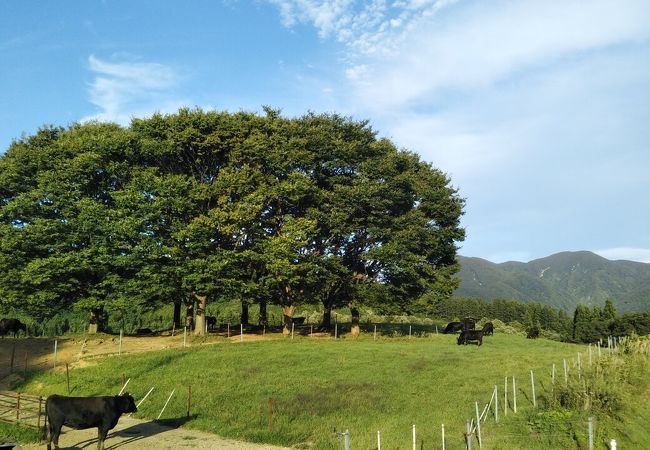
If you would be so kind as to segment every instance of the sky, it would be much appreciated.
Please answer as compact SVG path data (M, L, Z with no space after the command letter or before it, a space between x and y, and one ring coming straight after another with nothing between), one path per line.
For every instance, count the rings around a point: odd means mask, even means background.
M334 112L369 122L379 137L389 137L398 147L414 152L447 174L466 203L462 224L467 236L458 253L494 261L528 261L563 251L591 250L609 259L624 259L650 263L650 2L646 0L391 0L361 2L349 0L177 0L69 0L58 2L2 0L0 4L0 154L14 141L34 133L45 124L63 126L91 120L110 121L127 126L132 118L174 112L180 107L261 112L264 105L280 108L286 117L299 116L307 112Z

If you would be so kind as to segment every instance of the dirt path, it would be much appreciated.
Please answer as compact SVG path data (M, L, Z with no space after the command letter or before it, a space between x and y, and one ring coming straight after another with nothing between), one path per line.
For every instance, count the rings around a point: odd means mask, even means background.
M117 425L108 435L105 445L105 450L122 449L161 450L184 449L247 450L288 450L287 448L268 445L257 444L226 439L212 434L190 429L165 427L154 422L149 422L127 417L122 417ZM95 449L97 445L97 429L79 430L74 430L64 427L59 442L60 448L73 449ZM41 450L45 448L44 444L21 445L24 450Z

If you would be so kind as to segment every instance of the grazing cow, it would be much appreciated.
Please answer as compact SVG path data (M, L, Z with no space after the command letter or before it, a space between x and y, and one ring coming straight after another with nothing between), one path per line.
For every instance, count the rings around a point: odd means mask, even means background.
M303 325L306 319L305 317L292 317L292 323L296 325Z
M475 329L476 321L475 319L469 317L465 317L461 322L463 331L464 330L473 330Z
M4 336L9 333L13 333L13 337L16 338L17 333L21 330L27 334L26 325L22 323L19 319L11 318L4 318L0 320L0 336Z
M454 333L458 331L462 330L462 326L461 322L450 322L443 331L443 333L447 334Z
M483 327L482 331L484 336L493 335L494 328L492 322L486 322Z
M458 345L464 344L465 345L470 342L477 342L478 346L482 345L483 331L481 330L462 330L459 336L457 341Z
M217 320L216 316L206 316L205 318L206 322L206 325L208 329L215 329L217 324Z
M104 444L108 431L114 428L122 414L136 412L137 408L132 396L126 393L118 396L80 397L69 397L57 395L50 395L46 401L46 412L48 423L48 434L47 449L51 450L51 442L57 449L59 436L63 425L76 429L98 428L98 450L104 450Z
M535 339L539 337L539 332L538 328L534 327L533 327L527 330L527 338L530 339Z
M136 330L136 334L139 335L149 335L153 334L153 331L149 328L140 328Z

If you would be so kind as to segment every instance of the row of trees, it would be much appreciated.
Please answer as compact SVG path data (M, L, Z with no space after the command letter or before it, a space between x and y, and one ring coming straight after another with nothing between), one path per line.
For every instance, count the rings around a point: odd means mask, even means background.
M295 120L282 117L279 112L266 107L264 115L182 109L176 114L133 120L129 128L107 123L75 124L68 128L49 127L13 143L0 160L0 287L2 307L20 310L40 319L74 307L91 312L91 332L101 328L108 313L121 315L174 302L174 322L180 327L182 305L195 306L196 333L202 333L207 302L237 299L242 304L241 323L248 323L248 305L259 304L261 325L265 322L266 304L280 305L288 321L299 304L323 304L323 326L329 326L331 309L349 306L354 324L358 324L360 305L383 305L394 310L408 310L427 294L428 307L450 296L457 285L456 243L465 239L459 221L464 203L446 175L385 139L379 139L368 124L335 115L308 114Z
M456 297L437 301L433 308L434 316L451 320L457 318L469 317L497 319L505 323L517 322L526 327L539 327L556 332L561 335L569 335L571 330L571 318L563 311L550 306L536 303L524 303L514 300L497 299L493 301L487 301L476 298L465 298Z

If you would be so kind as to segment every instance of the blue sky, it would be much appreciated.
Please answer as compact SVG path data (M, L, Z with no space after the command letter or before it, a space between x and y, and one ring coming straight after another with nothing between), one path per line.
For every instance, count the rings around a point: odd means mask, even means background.
M165 1L124 0L43 2L4 0L0 4L0 153L23 134L33 134L42 124L67 125L77 121L102 120L128 124L131 117L173 112L182 106L235 111L261 111L263 104L282 109L285 115L334 111L360 119L368 119L379 135L389 137L400 147L414 151L448 174L467 202L463 223L468 233L459 253L500 262L508 260L526 261L566 250L590 250L609 258L650 262L650 4L647 0L548 0L528 1L406 0L357 2L349 0Z

